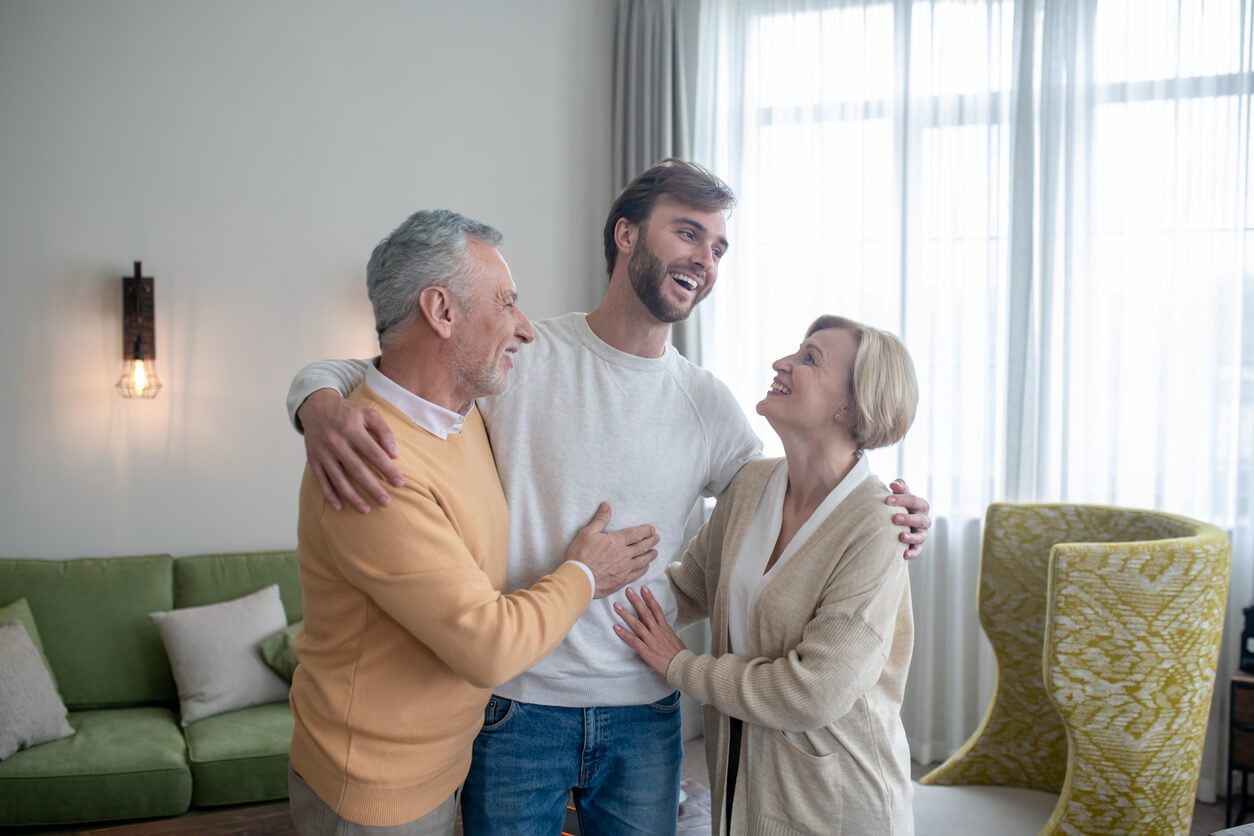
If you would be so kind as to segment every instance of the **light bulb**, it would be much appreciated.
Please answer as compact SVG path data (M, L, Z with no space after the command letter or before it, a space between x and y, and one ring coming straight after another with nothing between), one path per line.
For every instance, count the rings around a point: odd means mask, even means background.
M161 384L156 374L155 363L147 362L141 358L124 360L123 372L116 384L117 389L125 398L153 398L161 388Z
M131 377L131 385L132 389L141 395L147 387L148 383L148 379L145 371L143 359L134 361Z

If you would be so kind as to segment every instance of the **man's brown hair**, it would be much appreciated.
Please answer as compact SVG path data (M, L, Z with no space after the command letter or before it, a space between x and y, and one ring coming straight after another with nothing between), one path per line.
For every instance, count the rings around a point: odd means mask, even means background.
M607 274L613 273L618 253L614 232L619 219L623 218L634 225L641 225L649 216L659 196L666 195L679 202L705 212L728 212L736 202L734 192L725 182L700 165L675 158L666 158L639 175L623 189L611 207L604 229L604 240Z

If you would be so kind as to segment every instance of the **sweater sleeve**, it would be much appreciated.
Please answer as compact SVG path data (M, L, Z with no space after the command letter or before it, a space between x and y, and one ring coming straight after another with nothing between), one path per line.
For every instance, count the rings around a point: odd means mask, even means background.
M394 490L392 506L370 515L323 509L321 525L341 573L460 676L479 687L494 687L531 667L555 648L591 601L593 591L585 573L576 565L566 563L528 588L504 596L477 563L437 499L428 492L417 489Z
M364 380L369 361L353 359L317 361L306 366L299 371L290 385L286 403L289 418L298 432L303 431L296 414L305 400L314 392L323 388L335 389L342 397L346 397Z
M709 439L709 468L710 480L703 488L703 496L717 496L723 493L739 470L747 463L762 456L762 442L753 431L743 411L724 384L716 382L722 397L713 409L707 410L703 416Z
M681 561L670 564L666 571L678 609L676 626L681 627L709 616L720 580L727 540L742 536L745 525L733 525L734 518L747 514L742 523L751 518L751 508L758 500L762 487L779 460L761 459L742 465L737 471L736 481L723 490L710 517L689 544ZM730 534L734 527L736 534Z
M677 605L676 629L708 617L718 577L717 571L712 577L709 572L711 555L717 561L721 550L721 544L726 528L727 503L720 497L720 504L689 544L681 560L670 564L665 570Z
M895 529L885 529L856 550L830 581L818 609L803 629L800 642L778 658L743 659L735 655L698 655L684 649L671 661L666 678L686 693L724 713L761 726L782 731L802 731L818 728L843 716L878 680L886 664L886 638L891 634L908 577L898 553Z

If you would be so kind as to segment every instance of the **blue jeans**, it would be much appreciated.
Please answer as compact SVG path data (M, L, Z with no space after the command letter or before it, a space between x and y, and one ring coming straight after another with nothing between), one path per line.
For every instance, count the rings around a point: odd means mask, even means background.
M493 695L486 706L484 724L475 741L471 768L462 791L462 821L466 836L556 836L562 829L568 797L572 795L582 836L673 836L676 830L683 751L678 691L653 704L634 706L587 708L552 707L518 702Z

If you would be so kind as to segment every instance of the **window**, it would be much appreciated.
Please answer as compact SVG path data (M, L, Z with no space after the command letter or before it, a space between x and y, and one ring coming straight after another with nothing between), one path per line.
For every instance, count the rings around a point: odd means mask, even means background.
M837 312L902 335L914 358L921 388L920 410L910 434L894 449L871 452L872 468L885 480L900 475L932 503L935 522L926 558L915 565L916 660L904 714L916 758L936 759L961 744L981 715L992 665L974 620L975 579L983 510L994 500L1091 502L1163 509L1215 522L1234 533L1234 627L1254 585L1254 273L1249 155L1253 0L988 0L800 2L711 0L702 5L697 111L697 159L728 179L741 199L728 224L733 247L720 269L720 288L700 308L702 362L727 382L750 414L771 381L770 361L791 351L816 315ZM772 430L757 418L768 452L781 452Z

